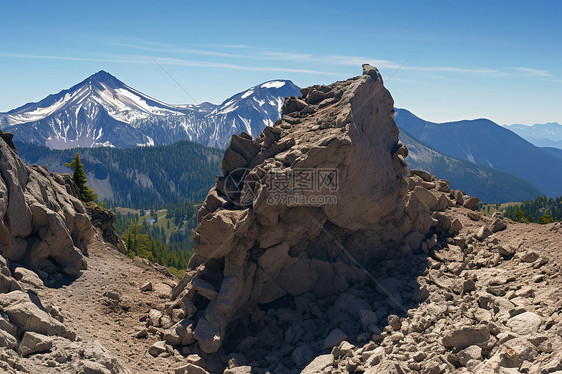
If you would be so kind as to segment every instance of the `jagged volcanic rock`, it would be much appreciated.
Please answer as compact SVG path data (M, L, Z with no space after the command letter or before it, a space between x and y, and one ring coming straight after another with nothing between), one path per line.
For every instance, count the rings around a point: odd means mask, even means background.
M398 141L398 129L393 118L393 100L376 68L364 64L363 75L327 86L314 86L300 90L303 96L286 98L282 111L282 118L254 139L246 134L233 137L223 159L222 173L199 211L199 225L194 236L196 253L191 260L185 276L171 294L175 301L165 312L176 318L180 315L187 317L171 328L183 345L197 341L203 351L209 353L219 351L229 324L244 315L253 314L259 318L258 306L273 302L287 295L294 297L308 292L321 297L346 291L351 284L367 277L365 269L386 258L404 256L420 250L421 243L436 232L445 233L459 228L438 211L456 204L445 180L440 184L429 176L409 175L405 159L408 150ZM435 193L427 190L437 186L441 189Z
M43 166L28 166L21 161L11 143L3 136L0 141L0 254L6 258L51 273L61 270L68 275L77 275L86 265L84 258L88 244L94 233L90 220L82 203L73 192L72 182L65 176L50 173Z

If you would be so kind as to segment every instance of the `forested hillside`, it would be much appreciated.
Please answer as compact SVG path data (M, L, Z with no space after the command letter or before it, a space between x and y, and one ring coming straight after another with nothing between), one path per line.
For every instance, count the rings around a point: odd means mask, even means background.
M458 160L440 153L410 136L407 131L401 129L400 140L407 146L409 153L406 160L410 169L420 169L425 170L438 177L449 181L451 188L460 189L472 196L478 196L483 202L500 202L519 201L535 198L542 194L535 186L519 177L490 168L476 165L470 162Z
M536 199L529 201L524 201L519 204L510 205L502 209L504 211L504 215L513 220L519 221L543 223L547 223L555 221L562 221L562 196L555 198L548 198L541 196Z
M150 209L157 209L186 200L195 201L203 199L214 182L216 175L220 174L220 168L223 151L184 141L170 145L150 147L138 147L122 149L110 148L83 148L63 150L51 150L45 147L23 143L17 143L18 153L27 163L46 165L51 172L71 172L64 164L71 161L78 151L88 176L88 183L99 196L100 201L106 201L110 207L115 206Z
M131 257L141 257L168 267L173 274L181 277L183 270L187 267L187 263L193 252L193 231L197 225L197 207L191 202L185 201L174 205L167 205L165 209L147 211L143 210L124 213L117 212L115 227L117 231L122 237L127 247L127 254Z

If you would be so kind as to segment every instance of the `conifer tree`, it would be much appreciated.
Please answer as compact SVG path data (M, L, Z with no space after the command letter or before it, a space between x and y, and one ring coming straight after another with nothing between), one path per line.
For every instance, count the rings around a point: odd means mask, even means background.
M80 195L80 199L83 201L88 202L97 200L98 196L93 190L87 186L87 179L86 174L84 170L84 166L80 159L79 153L77 153L74 159L71 163L66 163L66 166L74 169L72 177L74 181L78 187Z

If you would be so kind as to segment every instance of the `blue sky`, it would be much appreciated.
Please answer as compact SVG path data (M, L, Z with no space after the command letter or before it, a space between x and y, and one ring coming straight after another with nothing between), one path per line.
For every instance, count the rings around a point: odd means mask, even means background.
M106 1L88 2L75 1L14 1L2 3L0 30L0 111L6 111L69 87L101 69L108 71L132 87L160 100L174 104L192 103L192 99L180 85L198 102L209 101L218 103L235 93L267 80L283 78L292 80L296 85L326 84L360 74L360 63L367 62L379 67L397 106L406 108L425 119L438 122L485 117L502 124L517 123L529 124L556 121L562 123L562 2L552 0L533 3L526 1L372 1L266 2L262 1L230 2L148 1ZM163 69L172 75L178 84Z

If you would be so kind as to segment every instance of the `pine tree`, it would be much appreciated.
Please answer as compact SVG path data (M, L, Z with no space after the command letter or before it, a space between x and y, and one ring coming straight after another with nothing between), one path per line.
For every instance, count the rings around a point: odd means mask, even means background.
M89 188L87 185L87 179L86 174L84 170L84 166L80 159L79 153L77 153L74 159L71 163L66 163L66 166L74 169L72 177L74 181L78 187L80 195L80 200L87 202L94 201L98 199L98 195L94 193L93 189Z
M521 209L517 209L515 212L515 216L518 222L523 222L524 217L524 213Z

